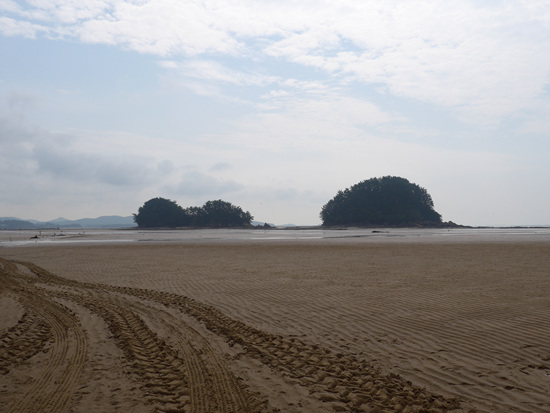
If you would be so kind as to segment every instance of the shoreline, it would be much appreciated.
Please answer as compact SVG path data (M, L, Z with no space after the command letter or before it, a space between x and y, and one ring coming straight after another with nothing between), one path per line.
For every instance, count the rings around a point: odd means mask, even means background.
M422 243L477 242L550 242L550 228L542 227L478 228L354 228L339 229L316 227L296 229L237 229L131 230L121 229L51 230L0 230L0 248L5 247L49 245L66 245L72 243L88 243L92 244L103 243L155 243L164 242L168 243L243 242L312 242L317 243L342 242L389 243L401 242Z

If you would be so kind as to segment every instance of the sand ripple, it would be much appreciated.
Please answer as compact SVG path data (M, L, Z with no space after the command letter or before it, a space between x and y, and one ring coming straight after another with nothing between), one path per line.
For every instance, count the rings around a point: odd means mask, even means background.
M14 315L3 323L0 333L0 404L12 411L104 411L259 412L263 411L436 412L498 411L507 412L547 412L550 405L550 315L547 298L550 291L550 243L486 243L370 245L314 245L302 243L252 244L217 244L102 246L13 249L3 251L0 269L3 281L0 304Z

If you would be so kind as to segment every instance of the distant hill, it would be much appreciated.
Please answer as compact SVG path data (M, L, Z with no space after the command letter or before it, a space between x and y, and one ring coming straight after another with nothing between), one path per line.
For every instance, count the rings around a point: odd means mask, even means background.
M251 220L250 222L252 226L257 226L262 227L266 225L272 227L276 226L275 225L271 223L269 223L262 221Z
M35 224L31 222L27 221L24 221L17 218L13 218L9 217L10 218L0 218L0 229L32 229L36 228Z
M131 227L135 227L136 225L133 219L133 216L121 217L123 216L103 216L96 218L86 218L70 221L65 220L60 224L65 227L74 225L85 228L114 228Z
M103 216L96 218L86 218L74 220L68 220L62 217L53 220L44 222L32 219L22 219L14 217L0 217L0 229L44 229L53 228L57 229L64 228L68 229L71 228L122 228L135 227L136 225L132 216L123 217L121 216Z

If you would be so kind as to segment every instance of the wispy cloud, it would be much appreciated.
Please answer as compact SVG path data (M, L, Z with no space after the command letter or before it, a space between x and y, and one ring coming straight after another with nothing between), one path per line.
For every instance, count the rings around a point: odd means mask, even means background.
M28 38L35 38L40 33L47 33L49 29L41 25L32 23L27 21L22 21L14 19L8 17L4 17L0 16L0 33L5 36L22 36Z
M385 85L388 91L395 94L458 108L467 118L479 113L478 118L489 117L497 119L519 109L540 94L550 75L549 56L541 51L550 48L549 9L546 3L512 3L498 9L489 5L424 1L406 2L340 2L336 5L324 6L314 3L277 2L259 5L247 2L204 2L182 3L159 0L154 2L100 1L30 3L25 9L7 1L3 7L11 11L13 18L2 18L4 34L34 36L42 29L41 22L48 22L51 31L59 36L75 37L86 42L111 44L161 56L198 56L210 53L245 57L253 53L258 60L276 57L305 66L316 67L328 73L352 76L360 82ZM245 75L241 72L230 71L213 61L200 59L182 64L189 75L243 85L273 83L273 76ZM539 29L525 29L531 25Z
M184 75L189 77L223 83L245 86L263 86L279 82L279 77L262 75L255 73L248 73L231 69L218 62L211 60L191 60L180 64L179 68Z
M171 189L171 192L190 198L207 198L212 197L217 199L222 196L236 192L242 189L244 186L230 179L219 179L209 175L196 171L190 171L185 173L181 180L176 187Z

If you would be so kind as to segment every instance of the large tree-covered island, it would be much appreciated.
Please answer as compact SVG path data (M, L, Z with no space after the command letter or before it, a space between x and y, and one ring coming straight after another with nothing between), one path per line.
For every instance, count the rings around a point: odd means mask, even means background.
M202 207L195 207L183 208L174 201L158 197L150 199L144 205L138 209L138 213L133 215L135 223L141 228L155 228L166 227L170 228L185 227L214 227L218 228L227 227L240 227L251 226L250 222L253 218L251 214L232 204L221 200L209 201L205 203Z
M363 181L347 189L338 191L335 197L326 203L322 208L320 215L324 226L403 226L434 226L453 225L452 223L444 224L441 219L441 215L434 210L434 205L431 197L425 189L400 177L387 176L379 178L374 178Z

